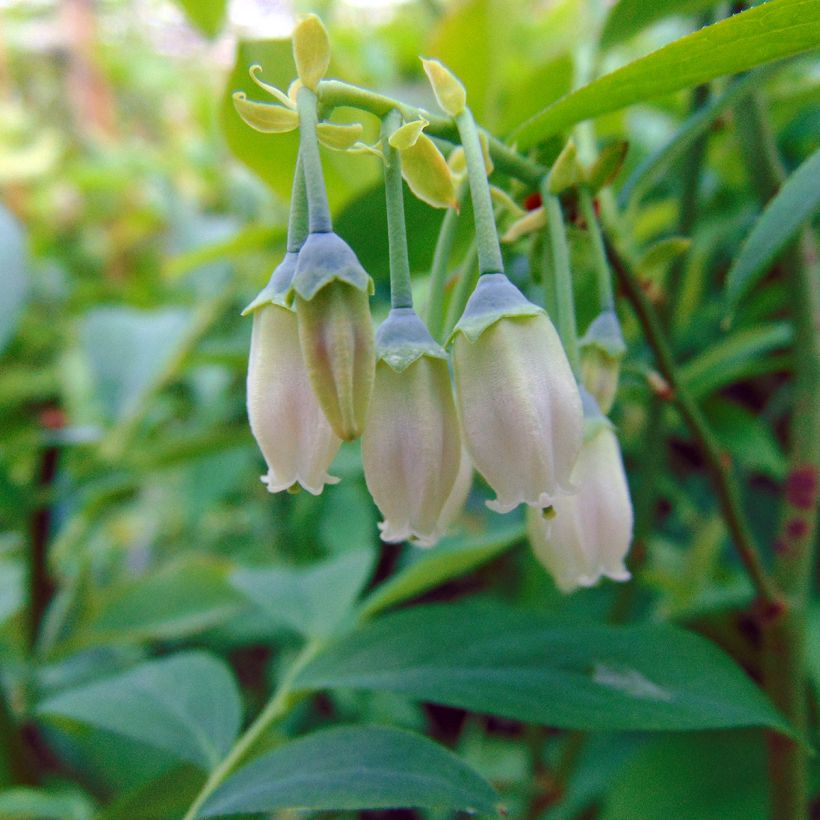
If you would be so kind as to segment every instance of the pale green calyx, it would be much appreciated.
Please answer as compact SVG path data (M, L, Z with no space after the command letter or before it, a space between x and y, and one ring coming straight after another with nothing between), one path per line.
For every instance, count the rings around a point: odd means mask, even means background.
M579 342L580 349L593 347L599 349L615 360L619 360L626 354L626 347L617 315L611 310L605 310L596 316Z
M423 356L447 360L447 353L432 337L424 323L412 307L393 308L378 330L376 336L376 349L377 359L385 361L393 370L400 373Z
M373 282L348 244L333 231L320 233L310 233L298 255L298 259L288 298L292 299L294 293L303 299L309 301L324 287L336 280L343 282L367 294L373 294Z
M264 305L271 304L290 309L288 303L287 294L291 287L297 264L298 252L287 252L282 261L274 270L268 282L260 292L242 312L243 316L250 314Z
M528 300L504 273L487 273L480 277L475 289L469 299L462 315L451 334L449 342L461 331L471 342L475 342L485 331L502 318L518 318L534 316L544 313L543 309Z

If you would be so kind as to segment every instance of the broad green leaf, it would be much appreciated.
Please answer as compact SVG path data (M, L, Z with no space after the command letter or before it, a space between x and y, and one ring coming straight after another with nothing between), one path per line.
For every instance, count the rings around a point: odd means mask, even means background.
M592 82L552 104L513 131L510 138L522 151L581 121L710 81L718 77L748 70L759 65L820 47L820 5L814 0L771 0L764 4L748 10L682 38L654 52Z
M199 817L213 817L229 814L267 812L288 808L307 810L351 810L385 808L421 808L469 811L484 816L499 816L499 798L492 787L455 755L422 736L392 728L373 726L331 728L293 741L253 761L228 779L205 804Z
M98 614L86 629L86 639L95 642L159 640L175 640L203 631L221 623L238 612L244 603L243 598L229 585L227 567L214 561L191 555L151 575L141 578L108 595Z
M764 820L769 816L765 751L765 739L760 731L697 733L658 738L642 748L611 781L605 795L602 820L692 820Z
M374 553L370 550L358 550L345 553L328 561L306 567L256 568L242 568L232 574L231 583L249 599L258 605L277 621L308 637L325 637L334 633L352 612L353 604L372 571Z
M297 675L293 686L308 689L345 688L391 691L408 697L540 724L577 729L679 730L755 725L789 729L763 694L724 653L700 637L671 626L656 624L629 627L560 625L542 614L489 604L419 606L373 621L323 651Z
M524 528L520 523L481 535L461 535L444 541L432 550L416 550L410 563L391 578L375 589L362 604L361 615L368 617L396 604L421 594L453 578L464 574L491 560L517 543L524 537Z
M213 38L220 32L225 16L227 0L177 0L178 4L182 7L186 15L193 24L209 38Z
M241 702L237 686L229 669L224 663L202 652L187 652L144 663L126 672L92 684L62 692L39 706L37 712L43 717L68 719L110 731L169 752L181 760L209 769L218 764L231 747L239 730L241 718Z
M193 767L185 765L174 767L160 776L153 778L138 787L123 794L96 816L95 820L133 820L137 818L144 820L163 820L167 818L183 817L186 810L195 799L204 782L204 775L202 771Z
M702 398L729 384L756 374L762 360L774 351L788 346L793 336L793 328L786 322L777 322L751 328L740 329L729 334L725 338L710 345L703 353L687 362L681 369L681 376L695 398Z
M801 227L817 214L820 203L820 149L818 149L793 172L778 193L770 201L747 237L728 274L726 287L729 305L733 308L745 294L756 284L782 251L794 238Z
M0 270L2 274L3 293L0 302L0 353L13 335L29 288L25 243L22 229L17 221L8 210L0 206Z
M80 330L81 345L90 369L90 388L101 412L109 419L120 419L133 413L143 397L160 377L185 339L192 324L192 315L188 310L169 308L153 311L144 311L122 306L94 308L84 316Z
M618 0L607 17L601 37L601 48L608 48L636 34L653 23L671 16L694 15L718 5L718 0Z
M90 820L94 815L93 801L78 790L49 791L21 786L0 791L0 816L5 820Z
M706 105L688 118L670 141L641 161L632 172L618 192L618 200L621 207L625 207L633 200L637 200L679 162L681 158L697 140L707 133L718 116L739 102L754 89L771 73L772 69L768 67L763 69L759 69L732 81L723 93L713 99Z

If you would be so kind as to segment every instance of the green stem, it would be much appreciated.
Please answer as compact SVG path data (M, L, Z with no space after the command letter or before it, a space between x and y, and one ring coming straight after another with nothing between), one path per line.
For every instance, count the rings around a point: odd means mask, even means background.
M449 260L452 254L455 241L459 214L455 208L448 208L443 218L435 248L430 277L430 291L427 315L427 324L433 338L440 342L445 323L444 300ZM460 203L464 192L462 187L457 192L457 197Z
M389 138L402 124L401 112L395 109L385 116L382 123L382 147L384 158L384 174L389 250L389 259L392 308L409 308L413 306L412 290L407 243L403 195L403 185L399 151L390 145Z
M300 151L304 172L309 218L309 228L311 233L322 233L332 231L332 223L322 169L317 133L318 118L317 113L317 98L314 92L303 86L297 93L297 102L300 124Z
M455 143L459 140L459 133L452 119L434 115L422 109L350 84L335 80L324 80L318 86L318 98L324 109L331 110L337 107L352 107L367 111L381 118L394 109L398 110L406 121L423 118L429 123L425 130L428 135L443 138ZM529 185L535 185L547 171L543 166L524 157L493 136L487 134L491 155L496 168L501 172L514 177Z
M456 281L454 292L448 307L444 336L447 338L463 312L469 297L476 285L478 278L477 251L475 243L473 243L467 253L461 265Z
M605 246L598 218L596 214L592 195L588 188L582 186L579 193L582 212L585 220L592 245L596 274L596 281L601 312L614 310L615 304L612 282L612 274L607 257Z
M298 673L322 646L317 640L306 644L288 670L277 689L263 710L253 722L238 739L228 754L211 773L182 820L195 820L199 811L207 800L244 761L253 748L272 725L286 714L307 695L307 691L293 688L293 681Z
M549 237L552 254L557 314L557 328L573 372L577 378L580 372L580 364L574 303L572 276L570 268L569 250L561 205L559 199L547 191L546 182L542 185L542 198L547 212Z
M820 279L817 275L816 244L811 230L803 229L797 242L782 254L778 265L788 285L795 328L794 351L794 401L791 417L789 472L786 479L779 534L775 541L775 577L785 592L785 607L764 612L763 625L763 666L765 687L770 697L802 736L807 726L806 610L811 581L817 530L818 483L820 479L820 342ZM775 733L768 733L771 815L786 820L808 817L808 762L805 746ZM760 96L755 94L738 111L737 119L750 170L750 176L763 205L776 194L786 177Z
M297 158L292 187L287 237L287 252L299 252L308 234L308 205L306 187L302 160L300 151Z
M736 549L762 603L770 607L780 606L780 598L776 587L765 571L741 505L739 488L717 440L709 428L701 410L690 394L680 375L657 313L632 272L624 263L613 246L606 244L610 261L641 325L648 343L654 352L658 367L670 387L671 396L699 446L716 491L719 504Z
M466 108L455 118L464 151L473 211L480 273L503 273L504 269L489 184L486 171L484 157L476 124L470 109Z

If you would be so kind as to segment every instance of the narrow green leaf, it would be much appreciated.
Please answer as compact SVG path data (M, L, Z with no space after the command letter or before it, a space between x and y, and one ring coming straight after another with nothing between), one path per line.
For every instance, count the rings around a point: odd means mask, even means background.
M370 623L331 646L304 667L293 684L304 689L347 688L394 692L408 697L540 724L577 729L671 730L761 725L790 730L765 696L723 652L700 637L671 626L656 624L627 627L599 626L571 626L557 623L542 614L486 604L413 607Z
M306 810L351 810L385 808L421 808L469 811L484 816L498 816L499 797L489 784L455 755L424 737L393 728L356 726L332 728L295 740L253 761L228 779L205 804L199 816L210 817L239 813L271 812L287 808Z
M722 113L739 102L762 82L773 70L769 67L758 69L732 81L724 91L687 119L671 140L641 161L634 169L618 192L619 205L624 208L633 200L637 200L656 183L672 168L697 140L703 136Z
M410 563L394 576L376 588L362 604L361 615L368 617L429 590L453 578L464 574L491 560L517 543L524 537L524 525L516 524L478 536L463 535L445 540L434 549L428 551L416 550Z
M739 301L759 280L785 247L793 240L799 229L817 213L820 206L820 149L818 149L794 171L774 198L769 202L747 237L727 277L727 295L730 307L735 308Z
M24 234L18 222L6 208L0 206L0 270L2 270L3 296L0 300L0 352L5 346L15 331L20 313L25 303L29 287Z
M286 625L307 637L326 637L336 631L352 611L355 600L371 573L375 556L371 550L356 550L310 567L243 568L236 571L231 578L231 583L278 622Z
M581 121L700 84L725 75L741 72L763 64L820 47L820 5L814 0L771 0L766 3L693 33L592 82L552 104L513 131L510 138L522 151Z
M718 0L650 0L619 0L613 7L606 20L601 37L601 48L609 48L631 37L652 24L670 16L694 15L718 5Z
M700 399L731 383L757 374L762 360L774 351L787 347L793 338L793 328L786 322L776 322L749 328L739 329L709 346L704 352L687 362L681 369L681 376L694 398Z
M122 735L170 753L179 759L210 769L220 761L230 749L237 735L241 719L241 704L238 689L230 671L224 663L202 652L188 652L144 663L126 672L92 684L62 692L39 706L37 711L42 717L66 718Z

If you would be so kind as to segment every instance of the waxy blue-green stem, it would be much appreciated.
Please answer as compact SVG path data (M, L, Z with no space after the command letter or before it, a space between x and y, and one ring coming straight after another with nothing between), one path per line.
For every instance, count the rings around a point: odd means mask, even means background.
M287 238L287 251L294 253L300 250L308 234L308 205L301 150L297 157L292 188Z
M303 86L297 93L297 103L300 125L300 151L304 173L308 206L310 233L323 233L332 231L332 223L322 169L316 128L318 122L316 93Z
M570 265L569 250L563 214L559 198L548 192L546 182L542 186L542 196L548 219L549 240L552 256L557 312L557 328L572 369L577 378L580 372L578 345L572 279Z
M496 226L493 206L479 134L472 113L466 108L455 118L464 151L474 215L476 239L480 273L504 273L503 262Z
M581 209L587 226L587 230L591 241L596 274L596 282L599 299L599 305L602 312L614 310L615 306L614 295L612 283L612 274L607 257L603 237L590 190L582 185L579 191Z
M402 117L399 111L394 109L385 116L382 122L382 149L384 157L384 174L389 250L391 294L391 308L411 308L413 303L407 244L400 153L389 142L389 137L402 125Z
M444 298L448 268L448 263L454 247L459 214L455 208L448 208L443 218L436 244L431 268L429 300L426 319L429 330L434 339L441 342L445 323ZM464 186L460 185L457 194L457 198L461 203L464 193Z

